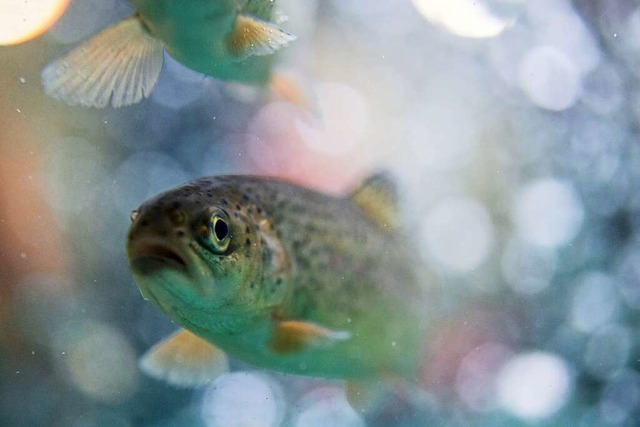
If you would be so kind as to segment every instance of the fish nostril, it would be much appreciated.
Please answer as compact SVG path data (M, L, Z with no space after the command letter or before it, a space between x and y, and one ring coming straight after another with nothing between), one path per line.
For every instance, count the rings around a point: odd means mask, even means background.
M178 210L173 210L169 215L169 219L171 223L175 226L179 226L184 225L186 220L186 216L182 211Z

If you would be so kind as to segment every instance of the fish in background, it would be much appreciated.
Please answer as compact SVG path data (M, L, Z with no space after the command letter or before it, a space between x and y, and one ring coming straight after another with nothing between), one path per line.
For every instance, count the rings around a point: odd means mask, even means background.
M437 303L433 296L434 283L421 282L416 273L416 260L400 227L395 187L386 175L374 175L347 197L335 197L270 178L243 176L225 176L204 178L158 195L134 211L126 243L129 263L142 295L184 328L155 346L140 361L146 373L184 387L207 383L228 369L225 353L258 367L291 374L346 379L349 402L366 406L373 387L383 383L419 384L427 325ZM384 395L382 389L371 398Z
M47 65L41 75L46 94L70 104L102 108L110 103L114 108L135 104L150 95L156 83L163 64L163 51L190 69L222 80L255 85L268 84L275 58L273 54L294 40L295 36L281 29L273 20L276 14L273 9L275 0L131 0L137 13L108 28L83 43L64 56Z

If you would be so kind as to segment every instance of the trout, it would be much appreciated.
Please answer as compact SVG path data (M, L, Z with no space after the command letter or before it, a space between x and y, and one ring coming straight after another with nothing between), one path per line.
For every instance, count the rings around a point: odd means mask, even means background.
M248 176L224 176L204 178L163 193L141 205L132 215L132 222L127 239L127 254L133 274L142 295L184 329L155 346L142 359L142 366L148 373L177 384L194 385L209 381L227 369L225 353L257 367L293 374L360 381L378 378L401 378L416 382L431 302L427 287L417 278L415 258L400 227L395 188L386 175L375 175L346 197L336 197L274 179Z
M48 94L69 104L102 108L111 103L114 108L136 103L151 94L162 68L164 51L189 69L220 79L242 83L262 85L268 82L274 61L272 54L296 39L273 22L275 0L132 0L136 13L106 29L47 66L42 73L43 86Z

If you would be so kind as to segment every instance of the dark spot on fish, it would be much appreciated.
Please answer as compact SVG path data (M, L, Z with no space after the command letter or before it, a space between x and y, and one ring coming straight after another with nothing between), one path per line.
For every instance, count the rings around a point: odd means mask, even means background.
M249 198L247 194L243 194L242 197L244 201L249 201Z
M251 244L251 240L247 238L245 242L246 246L250 246Z
M239 216L238 212L234 212L233 214L234 218L239 218Z
M302 269L308 269L310 266L309 261L305 258L300 258L297 260L299 264Z
M282 278L278 277L280 278L277 278L275 282L276 286L278 286L282 284Z
M258 214L262 214L263 212L263 210L259 207L257 207L257 212Z
M173 202L172 205L173 209L179 209L181 207L181 203L177 201Z
M228 206L229 203L228 202L226 199L221 199L221 204L225 206Z
M246 234L247 233L250 233L250 227L247 225L245 229Z
M180 230L176 232L177 237L180 237L181 238L185 236L185 232L182 230Z
M238 204L235 205L235 206L237 210L241 210L242 209L240 205Z
M307 211L304 206L298 204L291 207L290 210L291 211L298 214L302 214L306 212Z

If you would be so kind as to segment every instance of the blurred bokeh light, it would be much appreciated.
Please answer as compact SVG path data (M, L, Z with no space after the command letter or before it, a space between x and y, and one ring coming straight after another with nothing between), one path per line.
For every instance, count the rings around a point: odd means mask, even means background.
M9 45L22 43L35 38L39 36L51 27L62 15L69 4L70 0L37 0L33 1L17 0L4 0L0 6L0 45Z
M469 0L412 0L416 7L429 21L444 28L454 34L465 37L481 38L498 36L513 20L513 16L501 16L492 9L507 6L514 6L513 3L523 3L527 0L506 0L502 1L488 0L477 1Z
M526 420L535 420L549 417L558 411L568 401L571 385L570 372L564 361L556 356L540 352L518 355L507 362L502 369L498 376L497 392L500 403L509 411Z
M228 374L217 379L205 392L202 404L202 414L206 427L231 427L235 426L270 427L279 426L283 415L283 406L282 393L276 383L263 375L259 375L248 372Z

